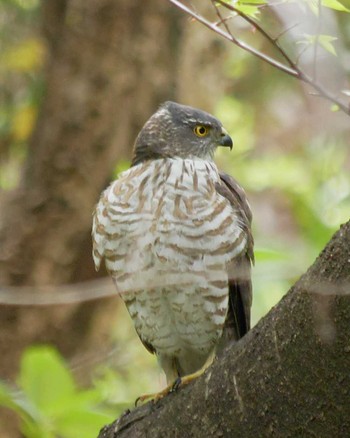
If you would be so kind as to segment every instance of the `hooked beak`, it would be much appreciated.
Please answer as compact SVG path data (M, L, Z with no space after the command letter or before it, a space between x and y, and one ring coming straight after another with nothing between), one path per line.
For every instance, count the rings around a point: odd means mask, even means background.
M219 146L229 147L230 149L231 150L232 150L233 144L232 138L229 135L225 128L222 127L221 136L219 143Z

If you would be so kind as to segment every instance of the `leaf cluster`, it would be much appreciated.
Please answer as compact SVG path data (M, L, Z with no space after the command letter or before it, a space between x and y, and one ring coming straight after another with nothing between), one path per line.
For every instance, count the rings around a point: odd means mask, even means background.
M74 380L72 373L63 359L53 347L45 346L29 347L23 355L18 378L18 387L14 389L4 383L0 383L0 405L15 411L21 419L21 431L26 438L54 438L58 436L65 438L75 438L79 436L86 438L95 438L99 429L113 419L113 415L102 404L102 393L97 389L82 389L78 387Z

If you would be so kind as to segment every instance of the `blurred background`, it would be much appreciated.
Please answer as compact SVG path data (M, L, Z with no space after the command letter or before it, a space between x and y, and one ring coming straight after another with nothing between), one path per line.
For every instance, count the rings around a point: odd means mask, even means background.
M173 100L212 112L221 120L234 139L234 151L218 151L216 158L218 166L238 179L247 192L253 210L256 263L253 273L254 300L253 325L269 311L313 261L333 234L350 217L350 186L349 117L329 102L313 94L312 89L243 51L191 19L165 0L143 2L137 0L0 0L0 384L0 437L71 437L94 438L102 425L112 421L142 393L158 390L165 383L155 360L142 346L124 308L105 272L95 273L91 255L91 228L92 212L101 192L118 173L128 167L134 140L142 125L164 100ZM326 2L334 8L321 7L321 1L269 1L269 7L250 6L248 12L276 37L303 69L337 96L349 101L350 42L349 0ZM234 34L264 53L275 57L274 50L255 29L237 16L228 21ZM210 1L192 1L197 10L213 21L218 20Z

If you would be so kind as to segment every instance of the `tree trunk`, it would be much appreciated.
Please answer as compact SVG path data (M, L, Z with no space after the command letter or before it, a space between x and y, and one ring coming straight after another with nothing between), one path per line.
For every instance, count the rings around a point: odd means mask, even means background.
M350 434L350 398L349 385L350 349L350 222L340 228L312 266L291 289L278 305L274 308L238 343L227 348L223 357L215 362L209 370L192 384L180 389L155 404L149 403L134 410L100 432L99 438L146 437L260 437L344 437Z

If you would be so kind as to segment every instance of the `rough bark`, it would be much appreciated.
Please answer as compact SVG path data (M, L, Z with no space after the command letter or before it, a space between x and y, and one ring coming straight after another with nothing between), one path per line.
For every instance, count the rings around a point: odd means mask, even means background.
M227 348L223 357L215 362L207 372L193 383L178 390L155 404L149 403L134 410L100 432L99 438L146 437L265 437L340 437L349 435L350 425L350 391L349 387L350 345L350 222L340 228L312 266L291 289L278 305L274 308L238 343Z

